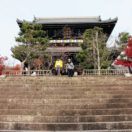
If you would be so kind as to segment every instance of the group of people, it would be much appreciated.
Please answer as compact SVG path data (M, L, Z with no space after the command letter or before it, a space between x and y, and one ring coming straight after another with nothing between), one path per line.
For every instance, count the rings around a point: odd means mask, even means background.
M72 77L74 74L74 65L71 59L68 59L68 60L65 66L66 72L69 77ZM59 75L61 74L61 70L63 69L64 65L62 60L61 59L57 59L55 63L56 74Z

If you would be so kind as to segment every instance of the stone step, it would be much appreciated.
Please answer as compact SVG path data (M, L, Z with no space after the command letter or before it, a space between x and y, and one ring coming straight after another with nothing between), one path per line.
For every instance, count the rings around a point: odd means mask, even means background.
M95 79L93 82L91 82L88 80L85 82L79 82L81 83L76 82L72 83L74 82L69 83L65 83L63 80L63 82L59 82L55 80L53 82L49 81L45 81L41 82L37 81L39 82L33 82L33 81L28 83L28 82L21 81L15 82L7 82L9 81L5 82L0 82L1 83L1 87L4 86L11 87L9 86L14 86L15 84L19 87L24 86L24 85L28 87L28 86L32 86L34 85L38 86L42 87L40 86L50 87L54 87L56 88L60 86L60 87L62 86L66 87L67 86L71 87L70 86L76 87L85 86L83 87L88 86L96 86L94 87L98 86L103 87L105 84L108 88L109 86L113 87L121 85L125 86L129 86L132 85L132 82L126 81L125 83L124 81L116 82L112 81L114 82L109 81L111 82L107 82L101 81L101 80L97 82Z
M99 122L116 122L121 121L119 122L124 121L132 121L132 115L95 115L83 116L79 115L71 116L41 116L25 115L0 115L0 122L21 122L25 123L23 122L34 123L63 123L61 122L66 123L79 123L83 122L81 123L88 122L86 123L94 122L98 123Z
M132 108L122 108L114 109L116 108L112 109L61 109L63 108L59 109L56 108L52 109L41 109L38 108L34 109L0 109L0 115L33 115L48 116L52 116L57 115L66 116L66 115L68 116L83 115L83 116L88 115L125 115L130 114L131 116L132 112Z
M25 82L23 83L30 86L34 84L40 86L45 84L45 86L54 86L55 84L55 87L65 85L72 86L70 85L77 86L81 86L82 83L82 86L94 85L104 85L102 84L106 85L104 84L108 85L112 85L115 84L115 85L119 85L123 84L124 85L128 85L132 84L132 82L124 81L119 81L118 79L118 82L115 82L116 80L108 82L108 79L107 81L101 80L96 80L96 79L92 81L89 80L89 79L85 81L81 80L83 81L79 80L75 81L73 80L69 80L68 82L64 80L60 81L61 80L56 80L56 78L53 79L55 80L47 80L39 81L38 79L29 81L28 80L26 81L20 80L16 81L18 80L10 81L2 81L4 80L0 81L0 82L2 85L7 84L7 86L11 85L12 86L15 84L19 86L21 86L24 84L21 82ZM95 83L96 81L96 84Z
M70 78L61 76L63 77L8 77L4 79L0 79L0 130L20 130L34 130L32 131L39 130L59 131L67 130L71 131L74 130L83 131L81 130L101 132L106 131L116 131L121 130L122 132L126 132L132 129L132 82L132 78L116 77L105 77L107 76L99 77L76 77Z
M83 93L87 95L88 94L104 94L102 93L106 94L104 93L109 94L130 94L131 93L132 95L132 90L127 91L125 90L121 90L123 91L119 90L112 90L102 91L104 90L98 91L94 90L92 91L86 90L88 91L83 91L77 90L79 91L75 90L71 91L60 90L62 91L52 90L47 90L49 91L44 91L45 94L72 94L81 93L79 94Z
M25 104L15 103L9 103L7 104L1 103L0 106L1 109L8 109L6 108L11 109L37 109L35 108L44 109L54 109L55 107L59 109L61 108L66 109L104 109L108 108L106 109L117 108L132 108L132 103L105 103L107 104L101 103L93 103L81 104L83 103L79 104L57 104L59 103L53 104L49 104L48 102L44 104L37 104L25 103L27 104L23 103Z
M119 129L121 130L117 129L119 130L81 130L77 131L79 130L71 131L60 131L63 132L132 132L132 129L125 129L123 130ZM42 131L34 130L36 131L32 130L34 131L30 130L0 130L0 132L61 132L59 131L53 131L55 130L51 131Z
M83 86L84 85L76 86L77 85L73 86L71 85L69 86L64 84L61 86L62 85L58 86L45 86L44 84L42 85L38 85L38 86L34 84L35 85L27 85L29 86L25 85L18 86L12 85L14 86L10 85L8 86L6 85L2 86L1 84L0 86L0 90L2 91L11 90L9 91L14 90L26 90L31 91L31 90L35 91L36 90L41 90L39 89L44 90L65 90L67 91L78 90L76 91L81 90L79 91L84 90L98 90L96 91L105 90L103 91L108 90L132 90L132 84L128 85L121 85L123 86L119 85L118 86L114 85L116 86L108 85L110 86L105 85L101 86L102 85L88 85L90 84Z
M22 93L22 95L29 94L37 94L44 95L42 94L50 95L54 95L58 94L61 95L59 94L64 95L77 95L81 94L82 96L82 94L86 95L91 94L105 94L109 95L110 94L121 94L119 95L124 94L132 94L132 90L127 91L129 90L121 90L123 91L119 90L118 91L116 90L102 91L95 91L97 90L93 91L88 91L90 90L84 91L78 91L80 90L76 91L77 90L70 91L60 90L62 91L53 90L49 91L51 90L46 91L40 90L37 91L2 91L1 90L0 95L4 95L2 94L7 95L12 95L17 94L21 95Z
M71 79L71 82L65 82L65 80L61 81L56 80L56 79L51 81L47 80L46 80L42 82L36 79L36 81L34 80L30 82L20 80L18 82L17 80L13 81L9 82L11 81L0 81L1 85L4 86L5 86L5 85L9 87L10 86L14 86L15 84L19 87L20 86L26 85L27 86L32 86L34 85L39 86L43 86L43 85L47 87L52 86L58 87L59 86L64 86L65 88L66 84L68 86L75 86L73 87L78 86L76 87L83 86L90 86L88 85L95 86L99 86L97 85L102 86L100 85L104 86L102 85L111 86L115 86L113 85L117 86L122 85L127 86L128 84L128 86L132 84L132 82L130 81L120 81L116 82L116 80L107 82L102 80L97 81L96 79L93 81L88 80L86 81L80 81L82 82L78 81L80 82L74 81L74 83Z
M49 105L44 105L44 108L47 109L53 109L53 106L55 109L55 107L59 109L63 108L64 109L104 109L108 108L106 109L119 108L132 108L132 103L111 103L103 104L99 103L101 104L98 103L97 104L93 104L79 105L71 104L73 105L68 105L62 104L64 105L54 104L56 105L52 104L51 105L47 104Z
M37 87L35 86L27 88L23 86L24 87L17 87L15 86L9 88L5 87L7 86L0 88L0 91L3 92L9 92L7 93L17 91L17 92L21 91L19 92L28 91L28 92L35 91L39 91L37 92L42 91L49 92L47 91L51 92L49 91L53 92L54 91L60 92L62 91L69 92L75 91L75 92L90 91L92 92L93 91L99 92L102 91L100 92L104 91L102 92L113 91L118 92L123 91L127 91L131 92L132 90L131 86L127 87L122 87L124 86L120 87L114 87L116 88L110 87L104 87L106 88L102 87L97 87L99 86L95 87L93 86L89 87L85 86L87 87L73 87L73 85L70 89L70 87L66 88L62 86L62 87L55 88L51 87L45 88L47 87Z
M37 107L42 106L40 107L44 106L43 107L46 105L59 105L63 107L64 105L75 106L79 105L81 106L82 104L82 107L88 105L90 107L95 107L99 105L103 107L115 106L116 104L116 107L121 106L127 107L129 104L129 107L132 107L132 100L124 101L115 101L117 102L110 100L101 100L103 99L96 100L90 101L92 100L87 101L87 100L85 101L81 100L79 101L75 100L77 101L70 100L72 101L64 100L66 101L62 100L55 100L57 99L48 100L50 99L46 100L37 101L33 100L35 101L30 100L26 99L28 100L21 100L23 101L18 100L17 102L17 100L11 101L11 99L9 99L9 101L5 103L6 102L0 102L0 107L3 108L4 106L7 107L13 107L17 106L15 107L23 106L21 107L30 106L28 107L37 106L35 107L39 106Z
M125 129L124 130L128 129L128 130L132 129L132 121L123 121L119 122L111 122L103 123L105 122L91 123L28 123L24 122L26 123L18 122L0 122L0 130L40 130L38 131L42 130L57 131L71 131L76 130L80 131L85 130L114 130L123 129L121 130Z
M46 104L64 104L66 105L70 104L68 105L76 104L74 105L79 104L77 105L81 104L80 105L82 104L83 105L95 103L104 103L102 104L109 103L132 103L132 99L130 98L106 98L108 99L104 98L106 99L102 98L96 98L90 99L92 98L86 99L44 99L46 98L38 99L25 99L27 98L19 99L15 99L17 98L12 99L8 98L8 99L6 98L4 99L0 99L0 104L4 104L3 103L6 105L7 104L19 104L17 103L24 104L35 104L33 105L37 104L41 105Z
M27 92L25 91L30 92L36 92L34 91L40 92L38 91L45 92L55 92L53 91L59 92L63 92L61 91L68 92L73 92L71 91L78 92L88 92L86 91L95 92L93 91L100 92L105 92L109 91L108 92L112 91L119 92L125 91L132 92L132 88L131 86L127 87L122 87L124 86L120 87L114 87L116 88L110 87L97 87L99 86L95 87L91 86L92 87L78 87L80 88L74 87L68 88L64 87L60 87L56 88L52 87L45 88L47 87L35 87L37 86L27 88L23 86L24 87L17 87L15 86L8 88L6 86L1 88L0 87L0 91L3 93L4 92L10 93L18 91L16 92Z
M77 87L84 86L82 87L90 86L97 87L95 86L104 87L105 84L108 88L110 86L113 87L117 87L115 86L120 87L118 86L123 85L125 87L130 86L132 83L132 82L128 81L124 82L124 81L115 82L117 81L112 82L114 81L105 82L100 80L101 81L97 81L95 80L92 82L88 80L85 82L73 82L73 81L69 83L65 82L66 81L60 82L60 81L58 82L55 80L51 82L52 81L47 81L41 82L37 80L37 82L34 81L30 82L24 81L20 80L22 81L16 81L12 82L6 81L8 82L0 82L1 84L0 88L4 87L5 86L9 88L10 87L12 87L16 85L17 87L21 87L25 86L28 87L36 85L36 86L43 87L43 86L48 87L55 87L55 88L64 86L65 87L70 86L68 87L74 86L72 87Z
M112 99L110 98L115 99L130 99L132 98L132 94L97 94L99 93L93 94L89 94L85 95L80 93L72 95L73 94L62 94L64 95L56 94L53 95L53 94L46 95L42 93L41 94L32 92L27 93L29 94L14 94L16 93L12 94L9 94L8 97L10 99L23 99L21 98L26 99L99 99L97 98L106 99ZM1 95L0 96L0 100L5 99L7 99L7 95L6 97L4 93Z

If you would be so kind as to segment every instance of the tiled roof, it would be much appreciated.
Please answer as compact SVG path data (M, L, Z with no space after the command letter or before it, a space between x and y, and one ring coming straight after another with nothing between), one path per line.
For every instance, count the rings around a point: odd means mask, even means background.
M85 23L83 24L94 23L109 23L113 22L116 23L118 19L119 18L110 19L112 18L105 20L101 20L100 16L96 17L74 17L60 18L35 18L34 23L43 24L78 24L83 23L81 24ZM23 22L22 20L17 19L17 23L19 24Z

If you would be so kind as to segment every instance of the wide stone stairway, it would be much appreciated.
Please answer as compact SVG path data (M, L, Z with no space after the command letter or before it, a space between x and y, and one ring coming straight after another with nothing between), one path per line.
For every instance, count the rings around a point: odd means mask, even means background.
M79 131L102 132L132 132L132 78L118 77L96 77L75 77L71 78L65 77L14 77L0 78L0 131L5 132L17 132L42 131Z

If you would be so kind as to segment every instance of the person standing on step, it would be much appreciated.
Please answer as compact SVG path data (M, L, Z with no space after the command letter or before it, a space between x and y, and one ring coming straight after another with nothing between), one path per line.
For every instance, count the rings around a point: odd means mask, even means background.
M74 73L74 65L72 61L70 60L72 59L68 59L68 61L66 65L66 69L67 71L68 77L73 77Z

